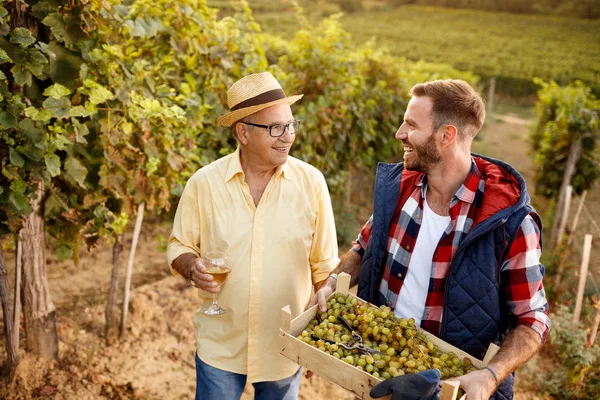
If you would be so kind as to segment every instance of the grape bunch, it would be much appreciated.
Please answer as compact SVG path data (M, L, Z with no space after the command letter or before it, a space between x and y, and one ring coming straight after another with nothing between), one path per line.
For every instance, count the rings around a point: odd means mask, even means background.
M326 312L317 311L316 317L312 319L297 338L312 346L380 379L386 379L434 368L439 369L442 379L464 375L476 369L469 358L461 359L452 352L443 352L416 328L414 319L396 318L391 308L386 306L376 307L362 302L351 295L336 294L328 300ZM362 338L364 345L379 352L375 354L365 354L357 349L349 350L343 348L340 344L348 344L352 338L351 333L337 317L342 316Z

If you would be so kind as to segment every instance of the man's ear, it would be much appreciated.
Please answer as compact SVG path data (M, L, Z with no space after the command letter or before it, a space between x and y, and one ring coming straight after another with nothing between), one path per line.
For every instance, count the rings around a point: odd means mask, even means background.
M239 142L244 145L248 144L248 138L249 132L245 124L241 123L236 123L235 127L235 131L236 137L237 137Z
M442 128L441 143L444 147L449 145L456 140L457 140L458 131L455 125L444 125Z

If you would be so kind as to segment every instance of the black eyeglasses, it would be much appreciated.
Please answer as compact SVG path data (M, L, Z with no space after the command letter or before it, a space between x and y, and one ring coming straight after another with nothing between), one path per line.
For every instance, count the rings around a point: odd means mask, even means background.
M261 125L248 122L240 121L242 123L260 128L264 128L269 130L269 135L272 137L280 137L284 134L287 129L290 134L295 135L299 131L300 125L300 121L294 119L293 121L283 124Z

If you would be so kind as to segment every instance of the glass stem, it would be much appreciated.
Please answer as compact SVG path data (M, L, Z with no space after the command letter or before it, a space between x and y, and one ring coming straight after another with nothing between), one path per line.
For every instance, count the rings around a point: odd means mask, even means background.
M218 307L217 298L217 294L215 293L213 293L213 300L212 305L216 307Z

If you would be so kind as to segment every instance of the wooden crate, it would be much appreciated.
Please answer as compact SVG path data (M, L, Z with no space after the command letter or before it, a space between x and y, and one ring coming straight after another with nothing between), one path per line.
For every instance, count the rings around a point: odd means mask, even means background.
M311 320L315 317L317 310L317 304L292 320L289 306L282 308L279 348L282 355L297 363L307 369L353 393L360 399L372 400L369 394L370 390L381 381L381 380L345 362L315 348L297 338ZM447 343L426 331L417 328L419 332L423 334L444 352L452 352L462 359L466 357L472 360L474 366L481 370L489 361L499 350L498 346L491 344L483 360L476 359L465 352ZM442 389L439 400L456 400L458 389L458 382L442 382ZM348 295L350 275L341 273L338 277L336 291L333 295L339 294ZM384 398L389 400L391 395Z

